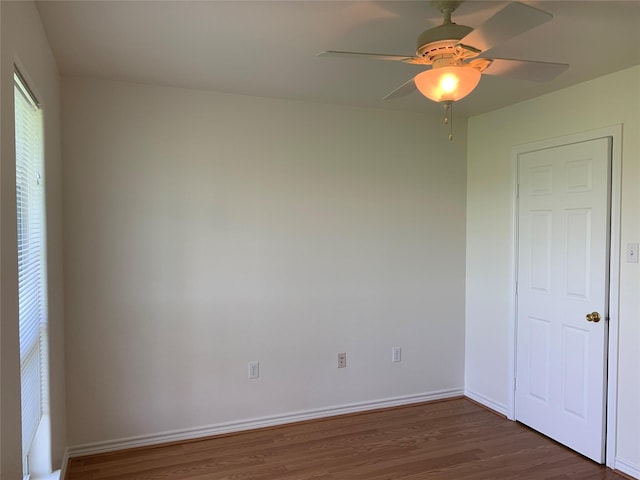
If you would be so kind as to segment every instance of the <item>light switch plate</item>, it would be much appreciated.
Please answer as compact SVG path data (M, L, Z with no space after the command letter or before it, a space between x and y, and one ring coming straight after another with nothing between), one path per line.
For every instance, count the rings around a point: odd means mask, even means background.
M637 263L639 262L638 258L639 252L639 244L637 243L629 243L628 245L627 243L626 255L626 259L627 263Z
M402 358L402 351L400 347L394 347L392 350L392 362L395 363L401 362Z
M259 378L259 362L255 361L252 361L248 363L248 378L250 379L254 379Z

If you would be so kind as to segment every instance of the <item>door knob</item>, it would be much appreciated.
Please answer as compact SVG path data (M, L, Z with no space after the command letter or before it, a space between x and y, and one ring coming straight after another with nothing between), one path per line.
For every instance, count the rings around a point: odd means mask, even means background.
M593 312L586 315L586 319L587 321L596 323L600 321L601 317L599 313L597 312Z

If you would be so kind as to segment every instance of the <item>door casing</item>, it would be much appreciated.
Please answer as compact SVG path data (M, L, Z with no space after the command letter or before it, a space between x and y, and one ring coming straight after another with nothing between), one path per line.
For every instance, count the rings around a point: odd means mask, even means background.
M622 142L622 124L612 126L515 146L511 150L512 203L512 220L511 227L512 237L510 257L510 299L509 306L510 318L508 335L509 343L508 376L508 418L515 421L515 393L517 314L516 291L518 243L517 233L518 217L517 199L518 167L518 156L523 153L606 137L611 137L611 203L610 208L611 230L609 260L609 301L607 381L606 420L606 465L614 469L616 446L617 392L619 309L620 233Z

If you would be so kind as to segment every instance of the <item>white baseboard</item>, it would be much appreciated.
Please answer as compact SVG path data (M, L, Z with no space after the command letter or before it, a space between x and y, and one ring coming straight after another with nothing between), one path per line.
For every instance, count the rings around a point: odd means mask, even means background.
M460 396L464 393L462 389L450 389L420 394L410 395L324 408L308 410L224 423L202 427L169 431L156 434L144 435L107 441L71 446L67 448L63 465L63 476L66 471L66 466L69 458L98 454L139 447L156 445L165 443L190 440L218 435L292 423L372 410L391 407L408 405Z
M632 462L622 458L616 456L614 468L619 471L625 474L633 477L640 480L640 465L635 464Z
M497 402L485 396L475 392L465 389L464 393L466 397L467 397L476 402L481 404L494 411L508 418L508 407L505 405Z
M31 475L29 476L29 480L59 480L64 477L61 477L61 470L57 470L45 476L35 476Z

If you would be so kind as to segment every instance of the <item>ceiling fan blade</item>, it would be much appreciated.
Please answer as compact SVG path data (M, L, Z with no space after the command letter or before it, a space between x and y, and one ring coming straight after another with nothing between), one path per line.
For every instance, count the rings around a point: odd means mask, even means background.
M395 61L412 64L425 64L425 60L421 58L408 56L389 54L368 53L340 51L324 51L317 54L316 56L329 57L352 58Z
M460 40L461 44L473 47L484 52L505 41L527 31L552 19L553 16L549 13L521 3L514 2L508 5Z
M416 77L412 77L412 78L382 98L385 100L405 96L411 93L416 90L414 79Z
M491 63L483 72L483 74L493 75L540 82L546 82L552 80L569 67L568 64L505 59L492 59Z

